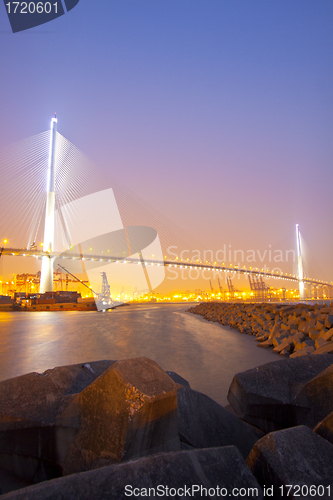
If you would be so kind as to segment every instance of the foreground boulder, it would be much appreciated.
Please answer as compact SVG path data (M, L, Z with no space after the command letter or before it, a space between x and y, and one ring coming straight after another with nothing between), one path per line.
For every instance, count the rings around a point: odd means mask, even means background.
M314 429L315 432L322 437L329 441L333 446L333 412L331 412L327 417L317 424L317 425Z
M180 450L177 423L177 386L155 362L144 357L116 362L108 361L57 368L40 375L31 374L0 383L0 396L2 403L0 422L0 467L29 481L36 482L93 468L161 451Z
M269 485L272 489L274 499L287 497L288 485L291 486L290 498L329 498L329 490L332 486L333 470L333 445L305 426L299 426L268 434L257 442L247 459L247 464L262 487Z
M100 500L123 499L133 496L135 498L169 496L175 498L182 498L190 495L194 498L221 498L221 496L231 496L235 488L243 493L242 498L251 500L264 498L261 488L238 451L234 446L227 447L164 453L117 465L110 466L45 482L4 495L2 500L87 500L96 499Z
M297 412L298 423L303 423L312 428L320 421L333 411L333 363L316 376L310 380L299 390L295 399L295 403L301 408ZM307 408L304 411L301 407Z
M305 356L268 363L256 368L235 375L229 389L228 401L238 417L267 432L302 424L307 425L312 428L329 413L333 410L333 361L333 357L330 353L319 356Z
M41 374L35 372L0 382L0 398L1 402L0 413L0 430L3 430L42 424L42 425L53 424L57 417L74 397L74 395L82 391L114 363L115 361L106 360L95 362L58 367L48 370Z
M244 458L246 458L259 437L252 431L250 426L245 423L207 396L201 393L185 387L179 389L177 394L178 404L178 426L181 442L194 448L204 448L222 446L235 445L239 450Z

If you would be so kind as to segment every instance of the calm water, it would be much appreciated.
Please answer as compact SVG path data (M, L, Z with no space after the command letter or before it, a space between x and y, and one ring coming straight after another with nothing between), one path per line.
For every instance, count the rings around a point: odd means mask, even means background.
M205 393L216 401L223 405L227 404L227 392L234 374L270 361L278 360L280 357L268 350L257 347L254 337L241 334L229 328L203 320L202 317L185 312L191 304L168 304L164 305L139 305L122 307L108 313L88 312L42 312L0 313L0 380L35 371L40 372L56 366L106 359L120 359L145 356L154 360L165 370L175 371L188 380L192 388Z

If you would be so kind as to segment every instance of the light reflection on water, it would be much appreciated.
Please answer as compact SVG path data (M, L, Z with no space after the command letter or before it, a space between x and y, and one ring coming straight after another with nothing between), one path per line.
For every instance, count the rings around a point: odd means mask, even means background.
M191 304L167 304L163 305L139 305L122 307L108 313L90 312L38 312L0 313L0 381L32 371L40 372L56 366L106 359L120 359L145 356L154 360L165 370L175 371L189 381L192 388L205 393L219 403L225 405L228 388L234 374L267 362L282 359L268 350L257 347L253 337L241 334L219 324L205 321L202 317L185 312Z

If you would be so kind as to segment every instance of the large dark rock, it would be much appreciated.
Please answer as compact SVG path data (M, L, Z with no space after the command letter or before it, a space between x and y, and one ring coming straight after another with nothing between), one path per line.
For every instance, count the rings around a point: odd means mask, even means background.
M292 488L292 493L297 494L292 498L329 498L327 487L332 487L333 469L333 445L305 426L299 426L267 434L257 442L247 459L248 465L262 487L273 486L273 499L287 497L287 485L298 486L304 485L324 488L324 495L322 490L312 489L313 495L309 493L305 487L302 492ZM283 497L281 493L280 486L283 486Z
M246 458L257 440L257 436L252 431L249 426L210 398L202 393L183 387L177 391L178 409L178 426L180 438L182 442L194 448L203 448L234 445L238 448L244 458Z
M231 384L228 395L229 402L236 414L242 419L266 432L302 424L312 427L320 420L333 410L333 397L327 399L327 395L331 394L331 388L326 390L323 384L330 380L330 374L318 376L333 364L333 356L329 354L319 356L309 356L272 362L250 370L235 375Z
M80 428L62 464L65 474L82 471L106 464L143 456L161 451L180 450L177 421L177 386L167 374L153 361L146 358L137 358L120 361L111 366L105 373L91 384L74 399L58 420L57 424L74 426L80 421Z
M104 465L161 451L180 450L177 422L177 386L155 362L144 357L116 362L108 361L57 368L41 375L32 374L0 383L0 397L3 401L0 428L0 467L29 481L36 482Z
M314 433L315 432L319 435L327 440L331 443L333 444L333 412L332 412L326 416L322 421L318 423L314 429Z
M312 428L320 421L333 411L333 364L315 377L308 381L298 392L295 402L299 407L297 413L297 419L299 424L303 423Z
M40 374L32 373L4 381L0 383L0 398L1 402L0 417L0 468L30 482L37 482L56 477L62 474L61 459L75 437L78 427L57 425L57 419L79 393L105 372L115 361L104 360L90 363L58 367Z
M4 471L0 469L0 495L3 494L17 490L21 488L24 488L34 483L26 481L25 480L8 472L9 471Z
M190 386L189 382L178 374L172 371L166 371L167 375L175 382L180 385L190 388Z
M48 370L41 374L35 372L0 382L0 398L1 402L0 413L0 430L19 428L34 425L41 425L54 424L56 418L76 395L83 390L112 365L116 361L101 361L58 367Z
M3 500L90 500L94 499L103 500L132 498L143 498L149 494L149 498L159 498L169 487L169 497L180 499L184 497L184 488L189 488L185 492L188 498L188 490L193 498L221 498L221 496L231 496L234 488L246 494L241 497L249 500L254 498L263 499L263 492L236 447L229 447L164 453L117 465L110 466L41 483L3 496ZM221 488L224 494L227 490L227 495L221 495Z

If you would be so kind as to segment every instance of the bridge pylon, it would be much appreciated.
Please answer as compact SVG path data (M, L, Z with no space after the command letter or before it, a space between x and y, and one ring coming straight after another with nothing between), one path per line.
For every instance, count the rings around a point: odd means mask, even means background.
M56 146L57 124L57 119L55 115L51 122L51 135L50 142L49 165L48 178L47 193L45 217L43 249L44 252L52 252L54 249L54 236L55 214L55 164ZM43 256L42 261L40 285L40 293L43 293L53 291L53 258L50 256Z
M299 224L296 224L296 238L297 244L298 266L298 272L299 294L300 300L305 300L305 287L303 279L304 278L303 273L303 266L300 236L299 228Z

